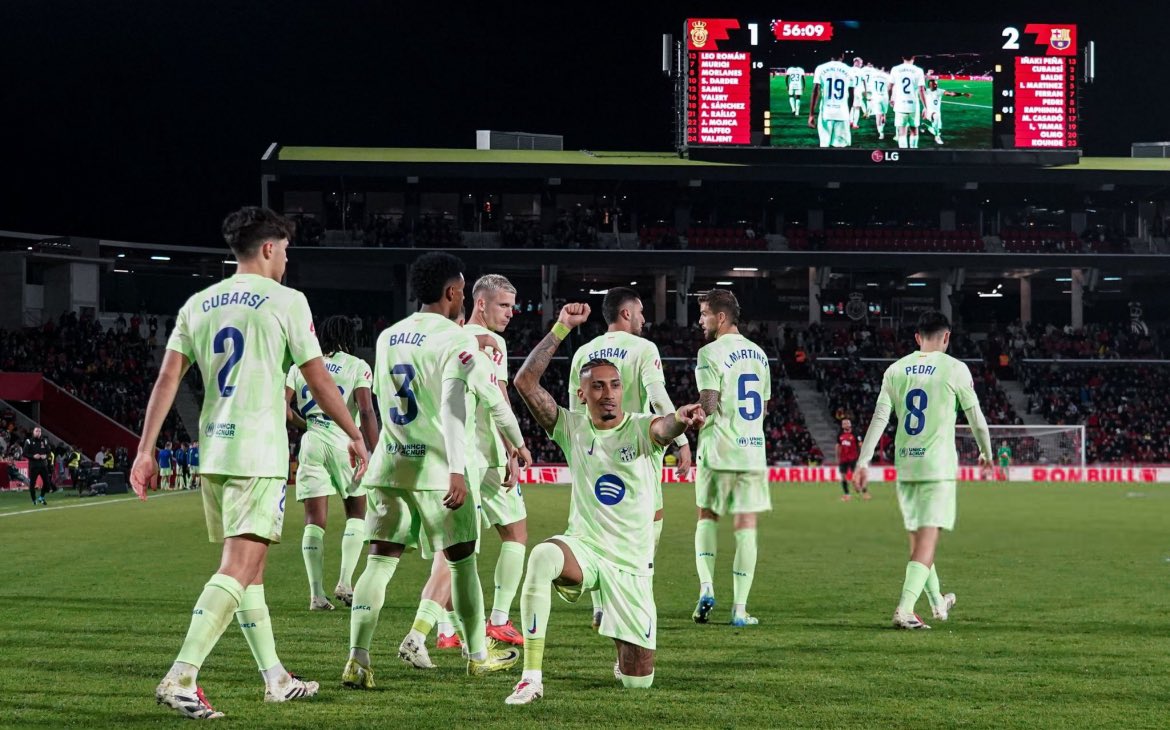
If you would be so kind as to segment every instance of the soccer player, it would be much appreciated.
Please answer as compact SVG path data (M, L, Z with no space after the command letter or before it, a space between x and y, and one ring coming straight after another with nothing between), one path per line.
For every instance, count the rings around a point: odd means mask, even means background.
M609 289L603 301L603 317L608 326L607 331L579 348L574 355L570 368L569 387L571 410L584 413L586 405L574 396L580 388L580 373L584 364L592 360L605 359L617 367L623 384L622 409L628 413L672 413L676 410L666 390L659 350L653 342L641 336L645 322L643 304L637 292L629 287L614 287ZM684 433L674 441L679 450L679 461L676 471L679 478L686 478L692 464L692 451ZM654 526L654 545L656 550L661 535L663 514L662 488L660 479L656 487ZM593 592L593 629L601 625L604 608L599 592Z
M732 291L714 288L699 297L701 330L710 342L699 350L695 376L706 421L700 432L695 489L698 514L695 536L696 565L701 591L692 618L697 623L707 623L715 603L714 576L719 517L732 514L736 546L733 562L733 602L730 625L740 627L758 625L758 619L748 614L746 608L757 562L757 513L771 511L772 505L766 474L766 458L763 426L766 406L771 397L771 377L769 359L762 349L738 332L740 308Z
M794 116L799 116L801 99L803 94L803 79L806 74L805 70L799 66L791 66L785 70L790 108Z
M189 460L192 479L191 486L192 490L201 487L200 478L200 462L199 441L194 441L191 446L189 456Z
M884 140L884 130L889 104L889 90L890 77L883 66L875 69L870 64L866 64L869 70L867 94L869 109L869 116L875 120L879 140Z
M850 117L850 129L859 129L858 123L863 114L867 118L869 113L866 98L869 82L869 76L872 70L872 65L865 67L862 57L855 57L849 71L853 78Z
M542 542L531 551L521 598L521 615L526 633L523 676L505 702L511 705L528 704L543 696L542 665L553 588L571 603L587 591L601 591L606 611L599 633L615 640L619 659L619 679L626 688L648 688L653 684L657 622L653 591L654 539L652 524L665 447L693 424L702 424L703 413L696 403L664 416L628 413L623 410L623 384L618 366L598 359L583 364L575 400L585 400L587 413L561 408L539 381L564 338L590 316L588 304L565 304L551 332L535 347L515 377L515 386L536 420L563 451L573 478L568 526L564 533Z
M903 63L893 67L890 72L890 87L891 103L895 112L895 133L899 148L918 148L918 130L921 120L921 114L925 104L925 77L922 69L914 63L915 57L911 54L903 55Z
M852 430L852 424L850 419L846 418L841 421L841 431L838 436L836 447L836 453L843 492L842 501L851 501L850 484L860 451L860 447L856 435ZM871 499L867 487L860 490L865 500Z
M942 594L935 564L935 554L941 530L953 530L956 513L956 483L958 460L955 438L956 407L963 410L973 430L980 451L979 464L984 472L991 464L991 446L989 430L973 386L973 375L964 363L946 354L951 332L948 318L937 310L921 314L915 337L919 350L898 360L885 371L873 416L864 441L854 479L859 488L867 484L867 466L891 416L896 417L895 462L898 475L896 491L911 549L900 600L893 616L894 627L905 629L930 629L915 613L915 605L925 587L935 620L946 621L956 600L954 593Z
M192 296L180 310L147 408L137 455L131 471L131 484L142 500L156 468L153 449L182 379L192 362L198 365L206 387L199 425L208 449L207 484L201 493L210 540L225 543L220 567L205 586L191 616L188 633L176 661L156 689L156 699L188 718L212 719L224 716L211 707L197 683L197 671L235 614L265 680L265 701L280 702L312 696L320 686L291 676L277 658L269 613L264 597L263 578L269 543L279 541L283 522L289 454L282 383L286 358L299 365L322 410L349 436L348 450L360 476L367 456L365 445L322 361L305 295L281 285L294 224L267 208L245 207L227 216L222 231L238 262L236 274Z
M941 137L942 123L941 108L942 97L946 96L957 97L972 97L970 92L957 92L949 90L939 89L937 79L931 78L924 93L926 114L925 118L927 129L934 137L936 144L943 145L944 143Z
M180 443L177 448L173 450L173 454L176 466L177 478L179 488L184 490L189 488L190 475L189 466L189 450L186 443Z
M833 52L831 56L831 60L816 67L814 74L813 90L808 127L817 129L820 148L851 146L849 95L856 82L856 77L842 61L844 55L840 52Z
M166 483L163 488L169 490L174 489L174 472L172 442L166 442L163 448L158 452L157 456L160 478L160 482Z
M299 369L294 366L286 374L285 391L289 420L305 431L301 439L296 480L296 500L303 503L305 524L301 547L310 589L309 611L327 611L335 609L324 590L324 540L330 496L336 495L342 498L347 519L341 542L340 574L334 592L336 598L348 606L352 604L353 576L365 539L366 496L360 485L354 482L346 451L347 436L319 407ZM370 366L352 354L357 348L354 329L349 317L335 315L322 322L319 339L325 365L353 420L359 423L367 449L373 450L377 444L378 423L371 396L372 374Z
M382 414L381 437L363 484L370 496L366 523L370 547L365 569L355 585L350 625L350 653L341 675L344 686L365 690L375 687L369 652L388 586L404 549L417 547L445 555L451 572L453 609L464 626L469 655L468 673L475 676L512 667L520 657L517 650L500 648L486 642L482 590L478 575L475 549L478 536L478 516L473 494L469 494L465 474L468 382L477 364L478 343L454 321L462 313L465 286L462 261L447 253L433 252L422 255L410 266L409 285L421 304L420 310L383 331L377 339L374 389Z
M1013 457L1013 451L1005 439L1001 444L996 454L998 462L998 477L1001 482L1009 478L1009 471Z
M492 485L493 480L485 480L483 474L487 469L484 445L478 438L501 438L509 445L506 450L501 445L502 460L508 463L508 474L496 476L494 486L502 491L514 488L518 469L531 464L532 459L523 441L518 421L497 381L495 355L500 344L495 333L475 335L479 348L476 352L477 363L468 380L468 443L476 448L470 449L467 470L477 511L482 515L484 524L497 524L492 517L500 514L500 505L507 506L507 502L497 496L490 516L484 489L475 485ZM451 613L451 576L445 560L439 555L434 555L431 575L424 587L413 626L399 646L399 658L409 665L419 669L435 668L425 647L426 636L437 623L440 627L437 648L459 648L461 644L453 626L459 621ZM498 627L494 635L490 625L486 631L486 637L507 643L523 645L523 637L508 623L518 642L497 636L509 636ZM480 430L485 420L490 424L492 431ZM518 582L524 568L522 563L516 570ZM510 457L513 443L517 444L515 458ZM497 563L497 595L499 595L499 567ZM512 595L507 598L509 607L516 590L513 585ZM510 542L504 541L501 551L501 561L504 547Z

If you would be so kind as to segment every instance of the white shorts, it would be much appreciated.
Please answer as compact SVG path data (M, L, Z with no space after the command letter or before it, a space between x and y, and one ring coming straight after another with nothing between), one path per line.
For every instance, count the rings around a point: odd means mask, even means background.
M353 480L354 469L350 466L348 450L340 448L310 430L302 436L296 476L296 498L298 502L311 498L337 495L343 498L364 495L365 491Z
M918 128L921 122L921 110L916 108L913 112L907 112L897 111L895 117L895 127L909 127L914 129Z
M506 467L490 467L479 471L479 499L485 527L491 527L499 525L508 525L526 519L526 509L519 483L509 490L502 487Z
M827 120L818 117L817 126L820 147L846 147L851 146L851 130L849 120Z
M548 539L558 541L567 546L582 569L583 582L573 586L553 585L562 599L574 604L584 592L599 591L604 610L598 634L652 650L656 649L657 618L653 590L653 576L636 575L625 571L607 559L604 555L575 538L563 535L557 535Z

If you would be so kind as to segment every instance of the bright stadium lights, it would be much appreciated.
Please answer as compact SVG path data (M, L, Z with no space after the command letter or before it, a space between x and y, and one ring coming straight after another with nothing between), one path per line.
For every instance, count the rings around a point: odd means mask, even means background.
M171 259L169 256L153 255L149 258L154 261L170 261Z
M866 285L868 287L877 287L880 285L876 282L867 282Z
M590 295L606 295L609 290L607 289L603 289L599 290L595 289L590 289L589 292Z
M114 273L130 273L129 270L125 269L114 269Z
M116 258L120 258L119 259L127 257L125 253L120 253L116 255Z
M1059 277L1054 280L1057 282L1071 282L1071 277Z
M222 260L222 263L228 265L237 265L238 262L237 262L233 260Z
M991 292L978 292L978 298L1001 298L1005 295L998 291L993 291Z
M630 284L632 286L637 285L637 281L631 281Z
M926 282L911 282L907 285L910 287L923 287L927 286Z
M757 272L759 269L755 267L733 267L733 271L742 272Z
M1121 281L1123 277L1117 276L1107 276L1103 277L1103 281L1113 282L1116 281Z
M715 282L717 286L729 286L733 284L733 282L729 280L725 280L727 281L719 281Z

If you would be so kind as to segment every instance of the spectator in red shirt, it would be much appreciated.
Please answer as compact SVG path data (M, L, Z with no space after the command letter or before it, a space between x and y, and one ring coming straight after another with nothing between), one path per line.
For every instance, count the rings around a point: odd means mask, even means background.
M846 418L841 421L842 430L838 436L836 447L836 453L839 473L843 490L842 501L851 501L849 487L859 457L860 445L856 435L853 431L850 419ZM863 499L870 499L867 486L862 486L858 491L863 495Z

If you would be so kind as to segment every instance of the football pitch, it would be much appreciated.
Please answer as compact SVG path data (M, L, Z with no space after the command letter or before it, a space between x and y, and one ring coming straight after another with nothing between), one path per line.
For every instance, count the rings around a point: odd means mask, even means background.
M554 598L545 659L545 699L524 708L503 705L520 671L471 680L456 653L431 651L439 670L412 671L396 659L396 646L410 626L428 565L414 554L405 557L391 585L372 652L378 689L367 693L341 689L339 678L348 647L348 611L309 614L300 544L302 511L291 499L283 537L271 555L265 584L279 652L288 669L323 684L314 700L277 705L262 703L263 684L237 627L231 625L199 675L212 704L237 727L810 727L1117 728L1164 727L1170 705L1168 605L1170 594L1170 488L1163 485L969 485L960 489L958 530L942 542L938 563L943 589L959 595L951 619L930 631L904 632L888 627L907 562L905 540L891 486L876 484L872 502L840 503L836 484L773 487L774 510L760 525L760 558L749 609L762 623L746 630L727 627L734 543L729 524L720 527L715 624L694 625L693 493L685 486L666 487L666 523L658 558L656 593L660 626L655 686L649 691L623 691L612 678L613 645L590 630L590 610ZM186 721L154 704L153 688L178 651L193 603L218 562L218 548L206 542L198 493L177 493L150 499L50 497L50 508L31 513L27 494L0 494L4 581L0 581L0 694L4 727L186 727ZM532 542L564 529L568 488L532 485L525 489ZM334 503L326 543L327 586L335 579L343 514ZM489 534L480 557L481 574L489 586L499 540ZM931 623L924 596L918 610Z
M993 82L939 80L939 88L960 93L972 93L971 97L942 97L942 138L946 148L971 149L986 149L992 147L993 103ZM812 77L806 77L799 115L795 117L790 110L786 76L770 77L771 144L775 146L798 147L818 147L817 131L807 126L812 96ZM897 148L894 124L895 116L892 108L887 114L884 140L879 140L875 120L863 117L858 123L860 128L852 131L852 147L864 149L883 148ZM921 150L937 147L923 121L919 142Z

